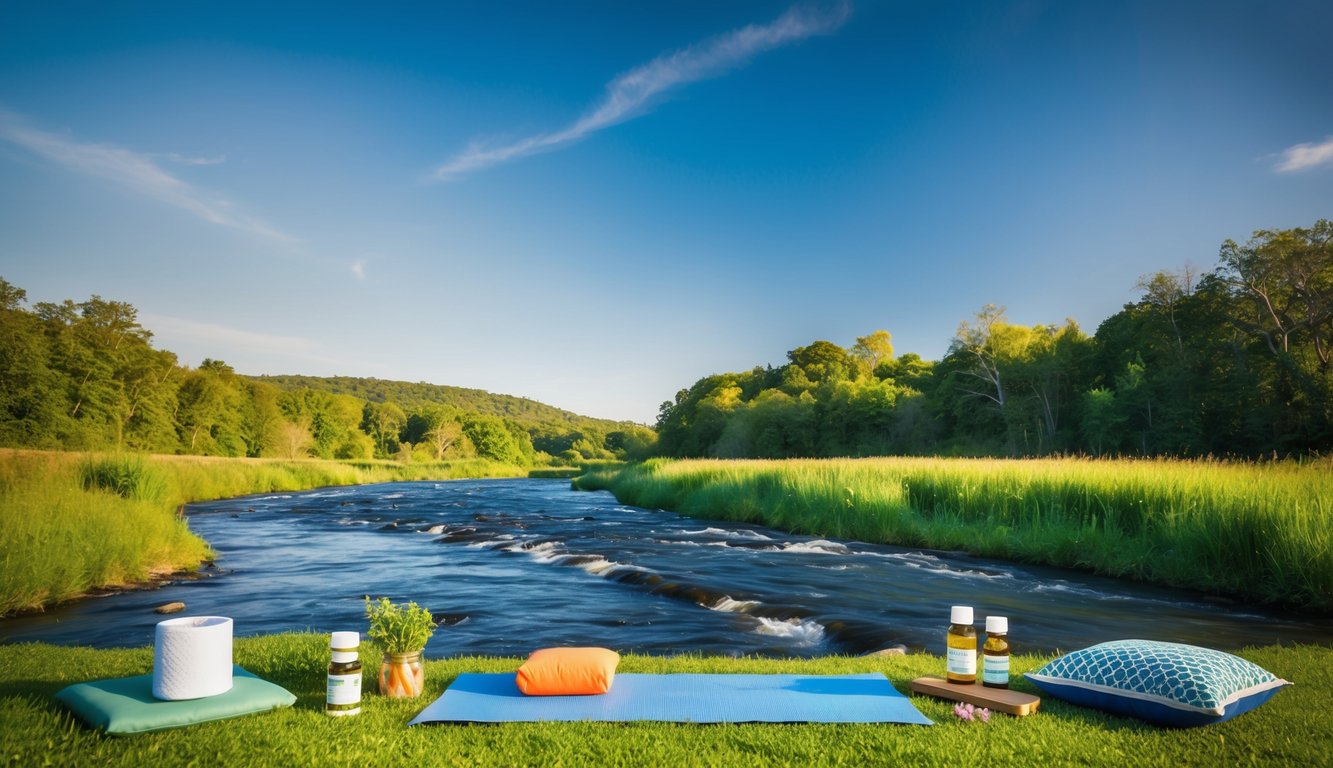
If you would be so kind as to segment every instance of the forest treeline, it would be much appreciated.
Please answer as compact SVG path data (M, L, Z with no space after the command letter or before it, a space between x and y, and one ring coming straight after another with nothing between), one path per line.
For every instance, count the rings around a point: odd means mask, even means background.
M198 455L301 458L436 460L478 457L516 465L565 464L642 455L653 440L653 431L640 425L584 417L525 399L460 388L369 379L241 376L223 361L207 359L195 369L180 365L174 353L151 346L151 332L139 324L134 306L94 296L85 301L42 302L26 307L26 292L0 278L0 446L76 450L125 450Z
M661 405L658 454L687 457L812 457L910 454L1015 456L1049 454L1216 456L1290 456L1329 452L1333 442L1333 222L1321 219L1310 228L1257 231L1247 243L1224 242L1217 267L1201 275L1191 268L1158 272L1139 279L1140 298L1103 322L1090 337L1075 323L1027 326L1009 322L1003 308L989 305L960 325L943 360L934 363L914 354L895 355L890 333L878 330L846 348L824 340L789 351L786 365L708 376Z

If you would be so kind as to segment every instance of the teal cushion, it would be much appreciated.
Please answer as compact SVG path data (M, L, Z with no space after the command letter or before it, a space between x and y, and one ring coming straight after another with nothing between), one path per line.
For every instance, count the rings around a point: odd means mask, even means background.
M191 700L163 701L152 696L152 674L71 685L58 692L55 697L88 724L114 735L145 733L229 718L291 706L297 698L282 687L256 677L239 666L234 666L232 690L219 695Z
M1259 706L1289 682L1244 659L1219 651L1190 645L1144 640L1124 640L1099 644L1058 658L1026 677L1045 692L1070 702L1171 726L1186 727L1222 722Z

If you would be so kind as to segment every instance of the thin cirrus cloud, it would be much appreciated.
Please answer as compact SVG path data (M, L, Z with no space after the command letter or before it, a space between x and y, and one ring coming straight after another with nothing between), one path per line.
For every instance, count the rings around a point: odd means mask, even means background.
M283 243L295 242L294 238L261 220L237 210L229 203L191 185L161 167L154 157L185 165L212 165L222 162L223 158L202 158L171 154L154 156L110 145L81 143L64 136L35 128L16 115L0 111L0 138L74 172L110 180L129 188L142 195L185 210L211 223L244 231Z
M162 157L176 163L191 166L202 166L215 165L224 163L226 159L225 155L221 155L209 157L190 156L177 153L165 153Z
M326 364L336 364L340 361L332 356L320 354L318 344L303 338L250 331L217 324L152 313L140 313L139 318L144 327L149 328L155 336L171 344L188 343L205 346L221 355L265 356L297 359Z
M1280 155L1275 170L1282 173L1299 172L1323 165L1333 166L1333 135L1318 143L1304 143L1295 145L1284 150Z
M842 26L851 14L850 4L843 2L831 7L794 6L770 23L748 25L737 30L658 57L617 77L607 85L604 97L586 114L560 130L531 136L499 146L488 146L476 143L435 169L432 175L435 180L446 180L525 156L553 150L576 142L596 132L642 115L651 107L655 97L683 85L718 76L747 62L758 54L815 36L832 33Z

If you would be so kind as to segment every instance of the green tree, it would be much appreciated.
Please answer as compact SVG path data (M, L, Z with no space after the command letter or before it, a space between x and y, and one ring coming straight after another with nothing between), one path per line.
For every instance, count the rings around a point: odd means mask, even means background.
M966 398L955 403L955 410L961 416L964 410L977 404L993 409L1003 433L1007 452L1014 454L1022 441L1018 438L1025 420L1012 403L1010 375L1013 371L1013 363L1022 359L1032 338L1032 328L1008 324L1003 307L988 304L969 322L961 323L952 342L946 359L950 360L949 372L953 373L956 389Z
M398 453L399 434L407 424L407 416L397 404L389 402L368 402L363 406L360 429L371 437L374 442L376 454L384 459L390 457Z
M501 419L494 417L476 417L463 424L463 431L474 447L477 456L511 464L521 464L521 454L513 435Z
M1238 326L1263 338L1271 353L1308 357L1314 367L1327 370L1333 355L1333 220L1320 220L1311 229L1259 230L1243 247L1228 239L1222 246L1220 276L1242 296L1250 300L1252 312L1236 319Z
M345 459L370 458L373 454L374 444L371 438L360 430L365 402L349 395L337 395L310 389L284 391L278 398L278 405L286 420L306 427L312 435L311 451L316 457Z
M38 303L34 310L45 326L51 352L51 365L62 371L66 398L71 404L67 417L76 425L62 442L71 447L103 448L107 447L158 448L174 444L174 430L169 416L174 398L175 355L150 348L151 333L137 323L137 310L125 302L107 301L95 295L85 302Z
M238 426L240 438L244 446L244 455L250 457L281 455L280 445L282 441L283 417L278 404L279 392L273 385L263 381L245 380L242 386L244 394L241 400L241 411Z
M851 356L862 363L867 371L874 371L882 364L893 360L894 354L894 349L891 339L891 334L884 330L878 330L870 334L856 339L856 343L850 349Z
M1164 318L1169 329L1173 348L1180 362L1184 363L1185 359L1184 337L1179 319L1178 309L1193 293L1197 277L1193 268L1188 265L1180 272L1161 271L1141 277L1135 286L1144 292L1142 303L1156 309Z
M966 362L958 371L976 381L969 387L963 387L966 394L989 402L1002 412L1008 403L1009 395L1002 370L1004 363L1021 353L1028 341L1026 329L1009 325L1005 317L1005 308L987 303L971 322L961 323L952 342L949 354Z
M1074 441L1064 434L1078 407L1076 395L1088 380L1087 370L1094 353L1092 341L1073 320L1067 320L1063 326L1034 326L1029 340L1019 356L1012 360L1012 382L1035 413L1037 436L1036 451L1041 452L1066 448Z
M49 344L40 320L22 307L27 293L0 278L0 445L51 448L60 447L62 433L68 433L68 428L61 425L69 408L61 396L67 388L61 384L59 376L48 364L50 355Z
M219 360L205 359L197 370L187 373L178 393L179 406L178 413L181 446L185 452L195 454L230 456L246 455L247 449L241 424L246 393L231 367Z
M1085 392L1083 396L1081 426L1085 442L1091 452L1097 456L1115 452L1123 418L1113 390L1099 387Z
M857 369L853 357L843 348L831 342L820 340L803 347L799 347L788 352L788 358L792 366L800 369L805 379L816 385L823 382L845 380L851 378Z
M873 370L874 375L883 380L887 380L904 387L910 387L919 391L927 389L934 375L934 362L923 360L917 353L907 353L899 357L883 360Z
M606 436L604 443L606 449L612 453L615 458L631 460L641 460L647 458L655 446L655 436L652 430L639 426L625 425L623 428L611 431Z
M1234 326L1262 341L1273 361L1272 396L1287 406L1273 425L1280 451L1304 451L1333 441L1333 220L1320 220L1310 229L1260 230L1243 246L1229 240L1222 245L1217 275L1249 309L1233 315Z
M455 446L462 435L462 425L454 421L441 421L426 433L426 437L436 459L443 460Z

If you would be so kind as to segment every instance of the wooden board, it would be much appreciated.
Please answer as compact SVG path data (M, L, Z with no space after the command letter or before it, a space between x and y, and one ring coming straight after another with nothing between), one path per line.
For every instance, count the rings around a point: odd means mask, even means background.
M913 692L961 702L970 703L977 707L983 707L1017 716L1025 716L1036 711L1040 703L1040 698L1034 695L1007 689L985 687L979 682L970 685L950 683L943 679L932 677L921 677L912 681L910 685Z

